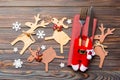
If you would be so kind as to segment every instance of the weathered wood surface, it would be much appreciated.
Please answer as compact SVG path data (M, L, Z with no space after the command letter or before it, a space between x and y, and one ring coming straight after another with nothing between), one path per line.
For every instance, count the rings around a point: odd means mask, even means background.
M0 79L9 80L49 80L80 80L120 80L120 1L118 0L68 0L0 0ZM93 60L91 61L89 69L86 73L90 76L86 79L84 79L83 73L79 72L75 72L69 67L67 67L67 62L69 47L69 42L68 44L64 46L64 54L60 54L59 45L54 40L46 41L43 39L37 39L37 36L34 35L35 40L36 38L36 43L32 45L32 47L36 47L37 45L41 46L43 44L47 46L47 48L51 46L56 50L58 56L59 55L64 55L66 59L56 59L51 63L49 65L49 72L45 74L44 68L44 64L36 62L31 63L27 63L26 59L30 54L27 50L22 56L17 53L12 52L13 48L13 46L9 43L13 40L20 34L21 34L21 31L15 32L12 28L12 23L16 21L22 23L22 30L26 30L30 29L28 27L24 25L25 22L32 21L34 22L34 18L33 16L39 13L40 14L44 17L47 15L48 16L53 16L59 18L61 18L65 16L72 19L75 14L79 14L82 7L87 7L91 5L95 6L94 7L96 17L99 19L98 25L102 24L103 23L105 27L110 28L116 28L113 35L108 36L105 41L104 44L108 46L108 49L109 53L105 60L103 67L103 69L99 69L98 67L99 61L99 57L95 56ZM15 69L13 65L12 64L14 60L14 59L18 59L19 57L24 62L23 67L19 69ZM50 26L52 25L50 25L45 28L40 28L36 30L36 32L40 29L44 30L47 36L51 36L53 32L52 28ZM68 29L64 29L64 30L70 37L72 25L71 24L70 24ZM18 46L19 52L22 48L24 43L17 43L16 46ZM64 68L60 68L59 66L60 62L64 62L66 66ZM98 29L96 33L100 33Z
M76 7L81 6L90 6L92 4L94 6L119 6L119 0L48 0L50 1L46 0L13 0L15 1L11 0L1 0L0 5L0 6L4 6L4 7L8 6L12 7L21 6L33 6L37 7L35 6L44 7L48 7L48 6L52 7L50 6L54 7L58 6L56 7L62 6L66 6L64 7L68 6L73 7L74 6L78 6Z

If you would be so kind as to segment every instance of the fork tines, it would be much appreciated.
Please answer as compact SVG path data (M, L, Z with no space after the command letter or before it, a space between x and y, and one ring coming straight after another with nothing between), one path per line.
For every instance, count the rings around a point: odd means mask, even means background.
M81 8L80 15L80 20L85 20L87 16L88 8Z

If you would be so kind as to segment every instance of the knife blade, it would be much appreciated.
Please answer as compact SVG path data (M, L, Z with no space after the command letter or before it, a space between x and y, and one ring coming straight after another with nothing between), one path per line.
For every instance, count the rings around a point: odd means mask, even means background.
M89 25L88 32L88 37L90 38L92 36L93 24L94 15L93 10L93 8L92 5L88 11L88 16L90 17L88 27Z

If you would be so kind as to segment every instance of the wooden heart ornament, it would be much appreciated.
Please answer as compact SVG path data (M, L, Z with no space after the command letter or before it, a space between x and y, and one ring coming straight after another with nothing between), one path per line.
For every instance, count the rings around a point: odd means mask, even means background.
M63 53L63 45L66 45L70 39L70 38L66 33L62 31L62 28L68 28L68 26L64 24L64 20L66 20L65 16L64 18L63 18L60 20L59 20L56 18L52 18L51 22L52 21L53 24L54 22L53 31L54 29L53 35L49 37L45 37L45 40L48 40L53 39L60 44L60 52Z
M28 62L32 62L34 60L39 61L37 62L41 62L45 64L45 71L48 72L48 64L54 60L54 58L62 58L63 60L64 56L57 56L55 50L51 47L49 48L42 53L43 54L39 54L37 53L41 50L40 49L39 47L38 49L33 51L32 49L31 51L31 47L29 50L31 54L28 58L27 60ZM37 59L38 60L36 60L36 59Z

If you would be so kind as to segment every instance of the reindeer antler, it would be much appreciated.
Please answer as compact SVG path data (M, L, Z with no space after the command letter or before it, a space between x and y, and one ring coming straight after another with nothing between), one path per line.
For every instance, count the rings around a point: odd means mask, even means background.
M29 51L32 53L33 52L31 48L32 47L29 47Z
M30 22L26 22L25 25L31 28L27 31L27 33L31 33L37 29L39 27L46 27L46 25L47 25L51 22L46 22L43 20L41 20L40 15L41 14L36 14L38 15L34 16L35 20L35 23ZM39 22L40 20L40 24Z
M59 21L59 25L60 23L64 28L68 28L68 26L64 24L64 21L68 18L64 17Z
M68 18L64 17L59 21L63 21L62 22Z
M38 46L37 50L40 51L40 47Z
M103 24L101 24L101 26L99 28L101 32L101 35L104 35L104 30L107 29L103 27Z
M112 29L108 28L107 31L108 32L104 35L106 36L114 33L111 33L116 29L114 28Z
M49 22L45 22L43 19L40 24L37 26L47 27L45 26L49 24Z
M96 39L100 40L100 41L102 44L104 40L107 35L114 34L112 32L116 29L114 28L112 29L108 28L106 33L104 33L104 32L106 28L105 29L102 23L101 26L99 28L101 32L101 34L99 35L95 35L94 39Z
M40 14L37 14L37 16L34 16L35 20L35 24L36 26L41 19L40 16Z

